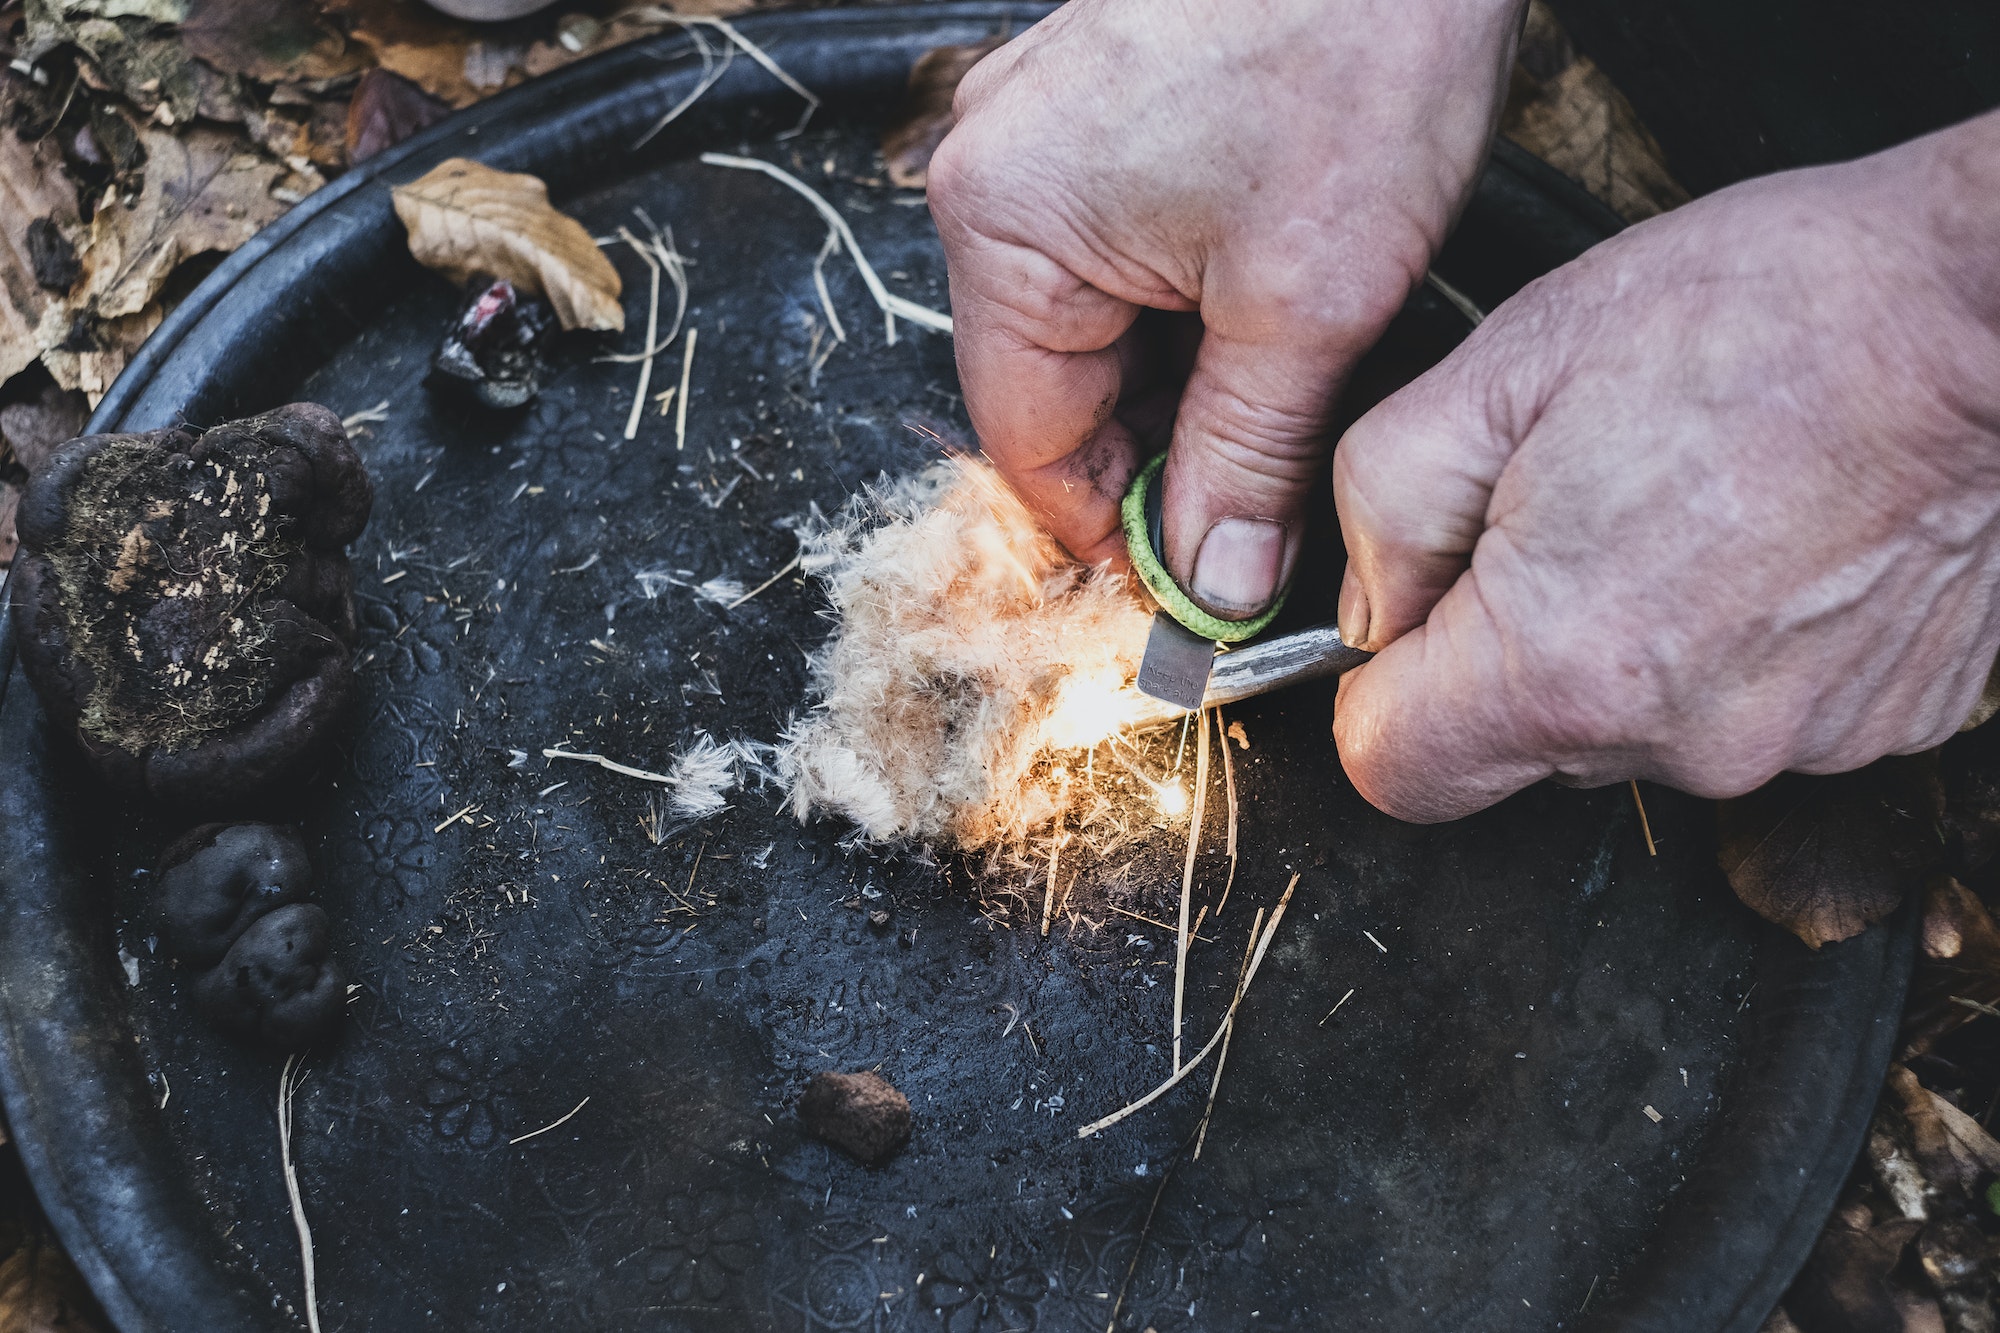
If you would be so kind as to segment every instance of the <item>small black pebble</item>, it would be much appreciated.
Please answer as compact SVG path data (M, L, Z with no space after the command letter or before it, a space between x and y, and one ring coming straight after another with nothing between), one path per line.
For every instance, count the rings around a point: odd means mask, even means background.
M916 931L914 927L900 933L898 939L899 945L905 949L913 949L916 937Z
M324 910L312 904L290 904L266 914L242 933L220 964L200 979L196 986L196 1001L212 1023L230 1034L281 1051L300 1050L333 1029L345 1010L346 979L330 956L330 922Z
M505 279L477 283L432 363L435 381L463 390L483 406L497 410L511 410L525 405L537 395L544 367L543 354L558 323L552 308L540 298L520 293Z
M307 899L312 881L312 867L297 833L286 827L261 823L201 826L175 842L163 856L158 876L164 930L171 955L183 964L204 969L218 963L251 924L277 908Z
M826 1072L812 1078L799 1102L798 1114L807 1132L866 1164L875 1165L885 1161L908 1143L911 1133L911 1111L906 1097L887 1081L873 1072L844 1073Z

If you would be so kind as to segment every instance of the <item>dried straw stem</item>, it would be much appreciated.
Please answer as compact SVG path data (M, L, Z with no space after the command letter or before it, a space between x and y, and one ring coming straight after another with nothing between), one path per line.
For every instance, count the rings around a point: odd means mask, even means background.
M1222 1041L1257 972L1280 923L1299 878L1295 873L1266 924L1261 909L1253 922L1253 934L1258 940L1249 967L1244 974L1222 1023L1206 1045L1191 1059L1151 1092L1117 1111L1079 1129L1078 1139L1090 1137L1119 1122L1162 1097L1195 1070Z
M1229 739L1225 730L1220 707L1213 710L1221 756L1228 806L1227 843L1226 847L1229 863L1225 889L1215 908L1215 913L1219 919L1229 897L1238 863L1237 833L1238 829L1238 804Z
M1194 796L1179 906L1173 1012L1173 1067L1177 1072L1181 1065L1184 982L1190 931L1189 920L1192 886L1205 812L1209 759L1209 730L1206 712L1200 715Z
M864 254L844 217L819 193L800 179L773 164L757 159L705 151L700 160L705 164L736 169L758 171L778 181L808 200L838 235L870 293L884 313L887 341L892 344L896 341L895 320L899 316L921 326L948 334L954 330L949 316L890 293Z
M304 1284L304 1296L308 1325L311 1333L320 1333L316 1291L315 1252L309 1224L305 1214L295 1163L291 1151L293 1119L293 1097L301 1077L293 1076L301 1058L295 1053L288 1057L281 1071L277 1111L282 1166L293 1222L299 1238Z

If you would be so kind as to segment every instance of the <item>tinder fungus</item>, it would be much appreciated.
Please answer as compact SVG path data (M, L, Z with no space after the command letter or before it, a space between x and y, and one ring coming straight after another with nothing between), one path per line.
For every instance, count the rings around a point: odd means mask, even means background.
M95 772L115 787L189 807L226 809L250 805L311 775L351 710L355 610L346 547L366 526L372 486L338 419L323 406L296 404L201 432L191 428L79 438L59 447L31 478L20 509L15 604L24 667L54 725L74 735Z

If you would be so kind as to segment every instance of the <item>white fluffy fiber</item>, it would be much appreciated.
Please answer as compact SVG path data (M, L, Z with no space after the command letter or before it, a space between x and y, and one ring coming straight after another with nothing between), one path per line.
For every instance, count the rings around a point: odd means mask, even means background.
M799 818L828 811L850 818L868 839L943 842L971 850L1021 836L1058 815L1068 789L1050 765L1063 752L1092 745L1121 726L1150 620L1119 576L1075 564L1047 537L989 464L956 457L859 495L832 519L815 512L800 528L802 568L823 580L838 628L811 664L812 709L788 728L775 762Z

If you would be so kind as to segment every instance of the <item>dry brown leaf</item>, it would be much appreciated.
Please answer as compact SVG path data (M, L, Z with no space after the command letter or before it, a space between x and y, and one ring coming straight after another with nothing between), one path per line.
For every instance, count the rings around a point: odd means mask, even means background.
M27 235L30 224L39 218L52 218L59 229L73 238L77 227L77 207L74 187L63 171L61 156L53 137L37 142L25 142L10 130L0 129L0 382L4 382L34 362L42 349L36 331L48 307L60 298L37 283Z
M1548 6L1539 0L1530 5L1500 133L1566 174L1631 223L1684 204L1690 196L1666 168L1663 152L1623 95L1595 63L1575 51Z
M29 473L36 470L56 446L80 434L88 415L88 407L81 397L54 385L46 385L38 397L15 402L0 408L0 466L10 457Z
M267 83L317 82L352 75L372 63L365 50L350 42L321 19L311 0L187 0L188 14L178 27L188 52L217 70Z
M1921 755L1887 758L1854 773L1820 777L1786 773L1747 796L1718 803L1719 862L1739 898L1760 915L1798 935L1810 948L1849 938L1888 914L1939 858L1943 800L1934 751Z
M1783 1303L1801 1329L1843 1330L1849 1333L1919 1333L1940 1326L1926 1322L1921 1311L1909 1309L1907 1296L1890 1277L1924 1224L1914 1220L1899 1219L1871 1225L1864 1208L1852 1216L1837 1215L1826 1228Z
M976 44L937 47L925 53L912 65L904 98L890 127L884 132L881 145L889 180L899 188L925 188L930 159L954 123L953 100L958 85L976 63L1005 41L997 36Z
M282 168L244 150L241 140L224 131L198 125L176 135L149 126L141 131L147 155L144 187L138 200L129 208L116 199L98 209L80 253L86 272L80 305L104 320L136 314L150 305L174 269L185 259L211 251L232 252L288 207L269 193Z
M99 322L86 318L71 325L62 307L52 307L49 313L56 321L56 332L41 360L59 386L67 390L80 391L94 408L138 349L164 319L164 308L155 302L137 313ZM60 329L81 327L81 334L73 331L66 342ZM44 329L49 330L50 321L45 318Z
M450 20L425 6L404 0L333 0L324 6L327 14L340 16L349 26L349 36L370 51L378 65L406 78L457 109L467 106L514 80L505 49L477 36L472 26Z
M1971 1021L2000 1022L1959 1001L2000 1007L2000 929L1979 898L1954 878L1936 876L1926 888L1921 940L1923 947L1905 1010L1902 1059L1911 1059L1931 1049L1940 1039Z
M2000 1173L2000 1144L1972 1116L1922 1085L1905 1065L1891 1065L1886 1086L1901 1108L1918 1162L1934 1189L1959 1191L1969 1197L1982 1176Z
M463 285L476 276L499 277L545 297L565 329L623 330L619 275L580 223L550 206L544 182L531 175L501 172L466 159L451 158L415 181L392 190L395 209L408 230L411 254L421 263Z
M99 1326L88 1312L94 1308L80 1275L53 1242L43 1237L30 1237L0 1260L0 1333L97 1333Z
M346 114L344 133L345 154L350 163L359 163L449 115L450 107L411 81L388 70L377 68L364 73L354 89Z

